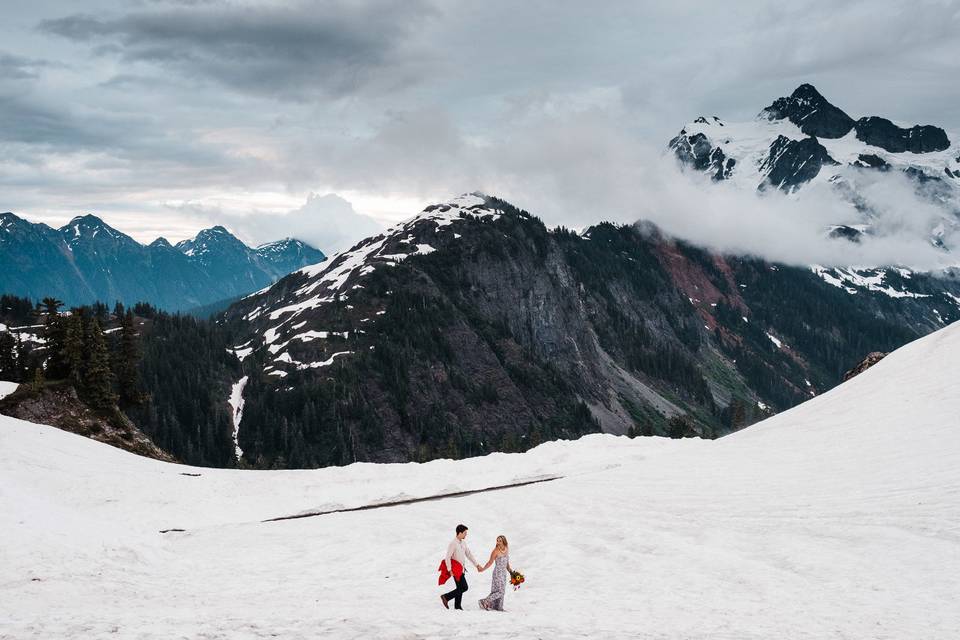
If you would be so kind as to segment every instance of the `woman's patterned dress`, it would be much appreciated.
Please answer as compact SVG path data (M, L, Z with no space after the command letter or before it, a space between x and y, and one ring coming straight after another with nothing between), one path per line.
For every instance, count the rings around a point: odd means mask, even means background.
M492 610L503 611L503 605L505 590L509 574L507 569L509 562L509 558L508 554L503 554L495 559L494 569L492 577L491 592L489 596L479 601L480 607L487 610Z

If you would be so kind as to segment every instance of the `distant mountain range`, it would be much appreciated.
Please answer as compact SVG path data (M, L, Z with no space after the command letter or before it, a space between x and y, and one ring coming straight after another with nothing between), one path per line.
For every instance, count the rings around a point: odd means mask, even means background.
M32 223L9 212L0 214L0 292L35 298L55 296L69 305L89 303L98 300L111 304L116 300L128 304L144 301L170 311L183 311L240 296L265 287L293 270L326 260L322 252L298 240L290 238L251 249L221 226L203 230L194 238L172 245L162 237L145 246L91 214L77 217L58 230L41 223Z

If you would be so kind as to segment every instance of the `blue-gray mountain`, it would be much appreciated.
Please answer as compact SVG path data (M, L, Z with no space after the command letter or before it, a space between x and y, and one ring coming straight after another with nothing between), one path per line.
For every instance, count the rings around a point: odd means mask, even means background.
M287 239L253 248L247 246L220 226L201 231L195 238L172 245L163 237L145 246L91 215L79 216L58 230L41 223L32 223L9 212L0 214L0 292L35 298L54 296L69 305L86 304L97 300L130 304L140 301L148 301L158 307L173 311L186 310L246 294L267 286L289 272L326 259L322 252L298 240Z

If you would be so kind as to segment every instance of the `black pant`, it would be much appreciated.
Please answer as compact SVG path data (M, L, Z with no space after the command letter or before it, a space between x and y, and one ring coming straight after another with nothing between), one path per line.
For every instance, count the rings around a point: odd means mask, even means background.
M459 579L455 579L456 587L457 588L443 595L447 600L454 599L454 609L462 609L462 595L468 590L468 586L466 578L466 574L465 571Z

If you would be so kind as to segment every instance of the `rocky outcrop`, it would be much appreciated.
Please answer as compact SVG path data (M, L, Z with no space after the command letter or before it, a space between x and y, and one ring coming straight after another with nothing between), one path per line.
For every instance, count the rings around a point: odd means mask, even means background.
M22 384L14 393L0 400L0 413L23 420L53 426L139 455L169 462L178 462L175 458L159 448L125 416L117 410L106 412L95 412L80 400L74 388L67 384L48 384L38 391L31 388L30 384Z
M950 147L950 141L945 131L938 127L930 125L918 125L907 129L899 127L889 120L879 117L872 116L862 118L855 123L856 138L867 144L881 148L892 153L910 152L918 154L945 150Z
M701 133L687 135L686 130L682 132L668 143L682 164L695 170L707 173L716 181L728 178L736 164L736 159L728 158L719 147L713 147L707 137ZM707 122L702 117L697 120Z
M888 171L890 167L889 163L875 154L858 154L858 159L853 164L855 167L873 169L881 171Z
M799 127L802 132L809 136L827 138L840 138L847 134L854 127L854 120L842 110L831 104L811 84L802 84L788 97L779 98L761 112L760 116L772 120L787 119Z
M784 191L790 192L817 176L824 166L838 164L815 138L807 138L800 140L793 140L781 135L771 144L768 156L761 168L766 177L759 187L761 190L770 186Z
M865 371L883 359L888 354L881 352L872 352L853 368L844 373L843 381L847 381Z

